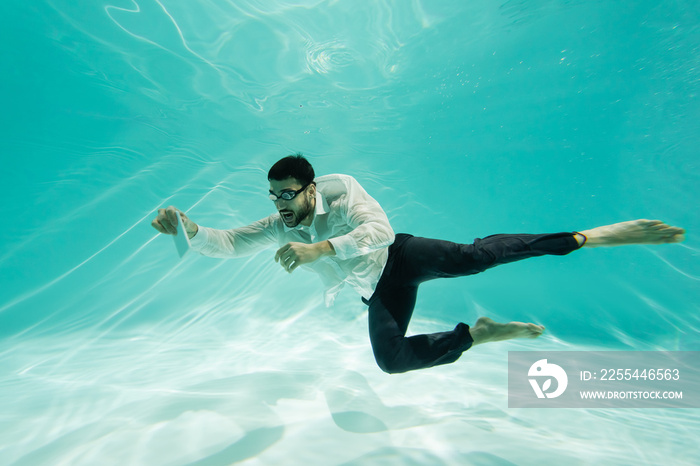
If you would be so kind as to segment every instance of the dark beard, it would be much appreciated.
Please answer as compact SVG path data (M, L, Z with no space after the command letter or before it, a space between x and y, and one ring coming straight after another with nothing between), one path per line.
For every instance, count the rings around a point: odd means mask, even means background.
M294 221L291 225L284 223L289 228L294 228L299 225L302 221L308 217L312 211L311 202L309 198L305 198L305 203L301 206L301 210L297 213L289 210L294 213Z
M309 198L305 198L305 201L302 207L302 209L299 213L298 217L298 221L296 225L295 226L299 224L311 214L312 210L311 202Z

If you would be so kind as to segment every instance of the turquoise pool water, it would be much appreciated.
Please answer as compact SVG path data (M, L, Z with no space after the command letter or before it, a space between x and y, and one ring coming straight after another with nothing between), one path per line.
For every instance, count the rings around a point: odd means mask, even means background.
M700 7L693 1L301 1L7 1L0 6L3 67L0 152L4 163L0 266L0 465L430 464L694 464L700 422L697 409L508 409L507 404L507 354L509 350L699 350L698 181L700 50ZM157 208L174 204L200 224L223 228L243 225L270 214L266 169L280 157L301 150L320 173L351 173L384 206L396 231L465 242L494 233L576 230L633 218L658 218L689 230L681 245L592 250L512 264L468 279L434 281L423 286L410 333L437 331L480 316L543 323L548 332L538 341L517 341L476 347L452 365L400 375L386 376L374 364L366 329L366 309L349 288L326 310L317 278L301 271L290 276L271 260L273 252L231 262L192 256L180 261L170 238L158 236L149 224Z

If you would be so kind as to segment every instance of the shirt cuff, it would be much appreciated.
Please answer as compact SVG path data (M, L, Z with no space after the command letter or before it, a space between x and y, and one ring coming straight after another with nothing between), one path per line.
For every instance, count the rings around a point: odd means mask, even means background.
M208 242L209 237L208 228L199 226L198 231L193 238L190 239L190 244L193 249L198 251L202 249Z
M331 243L335 251L337 258L342 260L350 258L358 255L358 248L354 238L348 235L338 237L327 240Z

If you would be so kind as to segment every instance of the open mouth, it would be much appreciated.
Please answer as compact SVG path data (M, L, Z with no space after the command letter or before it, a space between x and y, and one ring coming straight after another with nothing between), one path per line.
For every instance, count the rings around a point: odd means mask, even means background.
M287 223L291 223L294 219L294 213L289 211L281 211L280 214L281 215L283 220Z

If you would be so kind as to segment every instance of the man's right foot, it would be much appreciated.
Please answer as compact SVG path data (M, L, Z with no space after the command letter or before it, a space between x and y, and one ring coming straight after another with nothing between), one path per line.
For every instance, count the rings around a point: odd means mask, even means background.
M685 230L681 228L670 226L658 220L650 220L642 219L612 224L579 232L588 238L583 247L615 246L637 244L653 244L676 243L684 240Z
M473 345L495 341L502 341L517 338L537 338L542 334L545 328L543 326L530 323L516 322L502 323L498 323L487 317L479 317L474 326L470 327L469 331L473 340Z

